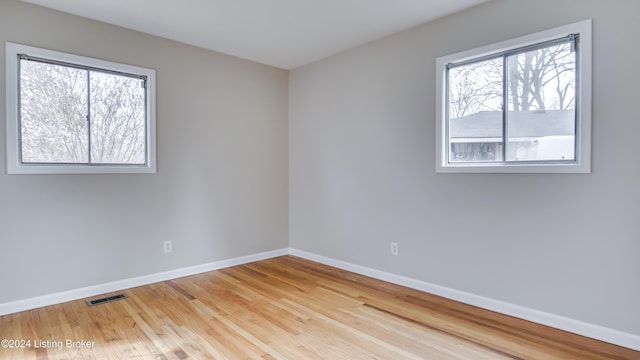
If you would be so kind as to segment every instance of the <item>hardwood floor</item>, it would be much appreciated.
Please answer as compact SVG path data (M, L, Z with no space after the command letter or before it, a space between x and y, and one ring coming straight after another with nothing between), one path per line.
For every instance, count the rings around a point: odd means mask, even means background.
M615 359L640 359L638 352L531 323L290 256L286 256L126 290L129 298L92 307L80 300L0 317L0 339L22 340L24 348L0 348L0 359L349 359L581 359L592 360Z

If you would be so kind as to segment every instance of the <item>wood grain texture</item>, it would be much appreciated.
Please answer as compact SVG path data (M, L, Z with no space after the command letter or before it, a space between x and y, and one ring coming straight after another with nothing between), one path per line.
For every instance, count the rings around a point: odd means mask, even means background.
M355 359L537 359L579 359L594 360L617 359L640 359L639 352L561 331L323 265L291 256L276 258L126 290L129 298L92 307L80 300L0 317L0 339L30 341L29 347L0 349L0 359Z

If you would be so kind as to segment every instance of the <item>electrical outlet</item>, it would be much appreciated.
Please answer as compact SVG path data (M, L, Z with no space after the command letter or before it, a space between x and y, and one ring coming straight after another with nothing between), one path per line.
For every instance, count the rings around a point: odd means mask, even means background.
M398 254L399 247L397 242L391 242L391 248L390 246L391 254L391 255L395 256L399 255Z
M164 252L165 254L173 252L172 251L172 241L170 240L166 240L168 241L164 241L163 246Z

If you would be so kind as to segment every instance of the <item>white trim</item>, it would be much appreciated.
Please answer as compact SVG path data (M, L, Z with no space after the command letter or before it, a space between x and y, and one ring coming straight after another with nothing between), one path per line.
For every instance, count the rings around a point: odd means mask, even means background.
M14 43L6 42L5 46L6 76L6 168L7 174L125 174L156 174L156 166L156 71L152 69L76 55ZM20 151L19 146L20 130L18 126L18 60L16 56L21 53L27 53L32 56L97 68L146 76L147 85L146 122L146 147L147 157L145 165L88 165L80 164L76 165L48 164L44 165L22 164L19 157Z
M290 252L286 248L277 250L217 261L210 263L132 278L52 294L0 304L0 316L27 310L95 296L103 294L178 278L202 273L280 256L286 255Z
M489 298L402 276L358 265L296 249L289 249L291 255L377 279L404 286L496 312L588 337L635 350L640 351L640 335L633 334L545 312L502 301Z
M591 173L591 129L592 69L592 19L582 21L508 40L436 58L436 173ZM446 113L446 64L477 58L551 40L570 33L580 33L580 47L578 63L579 67L576 75L579 97L576 109L578 121L576 132L576 161L568 163L554 163L548 162L525 164L518 164L502 162L482 163L453 163L448 160L449 155L447 138Z
M103 294L202 273L285 255L291 255L373 278L404 286L489 310L603 341L635 350L640 351L640 335L628 333L513 304L398 275L291 248L284 248L225 260L133 278L37 297L0 304L0 316Z

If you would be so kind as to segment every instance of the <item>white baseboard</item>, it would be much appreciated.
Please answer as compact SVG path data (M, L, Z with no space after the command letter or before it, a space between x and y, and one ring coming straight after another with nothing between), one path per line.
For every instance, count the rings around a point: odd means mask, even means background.
M604 327L525 307L465 292L398 275L389 273L291 248L285 248L251 255L217 261L210 263L143 276L47 295L0 304L0 316L79 299L88 298L103 294L206 272L289 254L327 265L396 284L419 290L468 304L570 332L640 351L640 336Z
M111 292L119 291L135 287L183 277L220 269L275 257L289 254L287 248L218 261L210 263L188 267L154 274L101 284L68 291L0 304L0 316L13 313L61 303L95 296Z
M411 288L482 308L562 330L635 350L640 351L640 335L628 333L533 309L469 293L418 280L369 268L295 249L290 249L289 254L348 271Z

